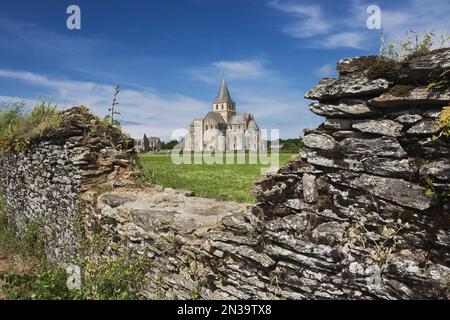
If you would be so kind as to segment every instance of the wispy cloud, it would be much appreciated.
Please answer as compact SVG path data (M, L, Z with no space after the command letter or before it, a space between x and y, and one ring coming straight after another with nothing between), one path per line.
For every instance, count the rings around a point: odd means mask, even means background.
M290 15L292 19L290 24L283 28L283 31L293 37L298 38L306 38L311 37L329 32L333 25L323 15L322 8L318 5L307 5L290 2L284 2L277 0L270 2L270 6Z
M25 98L23 98L15 96L6 96L0 95L0 107L10 106L17 103L23 104L22 103L26 106L30 106L34 105L35 101L36 100Z
M187 127L191 118L207 110L208 104L190 97L181 95L161 96L149 90L143 91L123 89L119 96L119 109L122 114L118 120L123 120L125 130L134 137L140 137L145 133L166 138L171 136L172 130ZM75 105L88 105L96 114L104 115L111 102L114 86L91 82L51 79L45 76L29 72L0 69L0 78L27 83L41 88L51 92L51 97L46 97L63 108ZM22 101L29 105L33 105L35 101L31 98L0 96L0 104L8 104Z
M327 64L320 67L315 70L315 75L319 77L330 77L336 74L336 71L334 66L330 64Z
M246 60L223 60L214 62L208 65L189 70L188 72L197 79L209 83L215 83L223 77L230 80L257 80L271 77L275 77L275 72L267 68L265 62L261 59L250 59Z
M120 93L119 98L121 115L119 119L123 125L126 132L135 137L140 137L144 134L161 137L166 140L171 137L173 130L188 127L192 119L203 117L210 109L211 101L200 101L191 97L180 95L163 96L151 90L133 90L123 89ZM308 102L303 99L302 92L288 88L281 82L274 82L269 78L260 79L257 86L251 86L255 81L249 79L231 82L240 84L235 86L230 86L231 93L237 104L238 113L249 112L254 114L260 127L266 129L280 129L282 137L286 138L301 135L303 127L312 127L320 123L320 118L309 112L307 107ZM91 82L76 81L64 79L51 79L47 76L25 71L16 71L0 69L0 79L7 81L15 81L35 86L43 92L51 92L51 96L39 94L40 90L36 90L37 94L48 99L57 104L62 108L66 108L76 105L88 105L96 114L106 115L114 90L114 86ZM9 104L16 102L24 102L29 106L34 104L35 100L25 97L18 97L0 96L0 105ZM230 69L242 71L237 65L230 65Z
M292 87L290 83L284 78L279 76L279 72L268 67L269 62L261 59L246 59L242 60L224 60L213 62L189 71L195 79L215 86L219 86L222 73L228 81L229 89L233 98L236 102L238 113L253 113L261 129L280 129L281 136L285 138L298 136L302 134L302 129L306 127L312 127L320 123L320 118L311 113L307 108L308 102L303 98L301 90ZM202 117L205 113L200 113L196 117ZM214 90L219 89L214 86Z
M320 48L330 49L341 48L363 49L365 46L367 40L367 36L359 32L343 32L339 33L333 34L319 41L316 41L316 46Z
M411 29L422 33L436 26L439 34L450 34L450 25L447 20L450 15L450 0L438 0L434 1L422 0L405 0L395 5L391 2L383 1L376 1L354 0L346 2L340 2L339 11L330 11L326 5L308 4L307 0L300 3L290 0L271 0L268 6L288 15L286 25L282 26L281 30L292 37L298 39L302 39L303 46L325 49L350 48L371 51L378 49L380 36L379 32L368 30L366 26L366 21L369 15L366 11L369 5L377 4L381 10L382 27L385 33L389 35L391 41L395 41L403 37L407 31Z

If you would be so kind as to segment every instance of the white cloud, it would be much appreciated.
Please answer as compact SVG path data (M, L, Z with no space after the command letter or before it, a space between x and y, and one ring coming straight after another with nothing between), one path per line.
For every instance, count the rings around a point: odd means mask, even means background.
M209 105L193 98L181 95L161 96L150 91L124 90L119 93L119 109L122 114L119 118L125 120L124 125L125 131L135 137L140 137L144 134L159 136L167 139L175 129L187 127L190 120L208 109ZM26 72L0 69L0 78L19 81L34 85L51 91L53 96L45 97L64 108L82 104L90 107L95 114L105 115L111 103L114 86L90 82L63 80L52 80L42 75ZM27 105L33 105L35 100L19 97L0 96L0 103L9 104L15 102L25 101Z
M277 0L270 2L270 5L275 8L292 16L296 20L282 29L283 31L293 37L298 38L307 38L326 33L332 28L332 24L323 16L322 9L319 5L305 5L289 2L284 2Z
M31 99L24 98L12 96L6 96L0 95L0 108L12 105L16 103L23 103L25 107L29 107L34 105L36 101Z
M316 69L315 72L316 76L321 77L330 77L334 75L335 75L336 71L334 66L330 64L326 64Z
M228 70L225 75L227 80L232 79L228 85L233 98L237 103L238 113L249 112L254 114L259 126L264 129L280 128L282 137L286 138L301 135L303 127L314 127L320 123L320 118L309 112L306 100L302 98L302 93L292 87L282 79L274 76L276 72L267 69L262 60L224 60L211 63L204 67L197 69L196 79L219 85L220 79L213 76L221 75L220 70ZM216 88L214 86L210 101L203 102L188 96L178 95L163 96L150 90L129 90L123 87L119 95L119 110L121 114L118 120L122 122L126 131L134 137L140 137L144 134L161 137L165 139L170 138L172 131L179 128L187 128L192 119L203 117L210 109ZM105 115L111 103L114 87L100 83L57 79L30 72L0 69L0 77L10 81L18 81L38 87L37 96L47 98L61 106L68 107L81 104L89 106L95 114ZM20 97L0 97L0 102L5 101L11 102L25 100ZM52 96L40 95L39 91L50 92ZM28 104L34 104L33 100L27 99ZM207 78L202 79L199 74Z
M405 37L406 32L412 30L421 35L435 28L436 37L437 39L441 35L450 35L450 25L448 22L450 15L450 0L438 0L434 1L422 0L412 0L409 5L409 6L400 11L398 10L394 10L382 9L382 26L389 37L389 42L397 42ZM435 42L435 48L438 44L438 41Z
M341 33L337 33L327 37L317 42L317 46L328 49L341 48L363 49L368 37L361 33L357 32L343 32Z
M214 62L190 71L191 75L196 79L214 85L214 90L218 89L223 71L226 80L230 80L228 85L232 98L237 104L237 113L252 113L255 117L257 123L261 129L280 129L281 137L286 138L297 137L302 134L302 129L306 127L313 127L320 124L321 119L310 112L307 107L308 103L303 97L301 92L283 78L278 76L278 71L267 69L266 62L260 59L245 59L243 60L225 60ZM196 118L203 116L201 112Z
M215 62L213 65L224 72L229 74L237 78L258 78L267 74L268 72L264 67L262 62L257 60L247 61L246 59L241 61L223 61Z
M384 32L389 36L389 42L395 42L405 37L405 33L411 29L422 34L436 26L438 35L443 34L450 34L450 25L447 20L450 15L450 0L438 0L434 1L424 0L404 0L394 5L390 2L373 3L372 1L360 0L354 0L346 2L340 2L339 11L332 11L325 5L318 5L298 4L292 1L274 0L269 2L269 6L283 12L288 16L287 24L280 29L292 37L302 39L302 46L325 49L349 48L370 51L377 51L380 44L380 33L375 30L367 30L366 21L369 16L366 10L369 5L376 4L381 7L381 21Z
M189 73L199 80L209 83L216 83L220 81L222 77L224 77L229 80L253 80L270 78L274 78L275 76L273 71L267 69L263 60L259 59L250 59L248 60L225 60L217 61L205 66L190 70Z

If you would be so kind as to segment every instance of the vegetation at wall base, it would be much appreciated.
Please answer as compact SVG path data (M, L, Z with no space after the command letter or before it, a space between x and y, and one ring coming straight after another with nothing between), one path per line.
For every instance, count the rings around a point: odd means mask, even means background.
M107 257L99 256L95 259L84 259L78 263L83 271L82 286L80 290L69 290L67 286L68 275L64 269L47 259L45 252L45 240L41 221L33 221L29 223L22 239L16 238L14 230L8 223L7 214L13 209L8 207L2 191L0 189L0 299L20 300L119 300L140 299L139 290L145 282L145 274L150 262L146 259L136 258L129 255L114 257Z

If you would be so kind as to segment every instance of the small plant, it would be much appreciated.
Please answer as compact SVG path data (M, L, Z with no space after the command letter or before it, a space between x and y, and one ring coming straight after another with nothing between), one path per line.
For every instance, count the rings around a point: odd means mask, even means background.
M450 106L448 106L443 108L440 114L439 119L437 123L437 127L439 131L438 135L433 137L434 140L445 137L445 138L449 138L450 136Z
M176 236L173 232L161 236L170 246L172 251L177 251L178 247L178 242Z
M156 184L156 176L157 178L156 172L153 171L147 168L146 168L139 169L143 179L143 182L146 182L150 184Z
M36 258L41 261L45 261L45 235L43 231L43 224L41 220L35 220L28 223L22 240L22 249L23 255L27 256L31 256Z
M434 28L429 31L425 32L422 36L413 30L409 30L406 34L404 39L399 41L397 44L391 43L387 44L387 36L382 32L381 43L379 53L382 56L395 60L404 62L416 57L424 56L430 52L433 47L442 48L447 47L450 41L450 36L443 35L437 36L435 28Z
M280 286L279 279L278 275L272 274L270 276L270 280L268 288L269 292L271 292L271 299L274 299L280 294L281 290Z
M8 213L11 209L7 202L5 197L1 188L0 189L0 251L7 252L15 252L17 249L17 243L14 230L8 223Z
M163 287L165 283L165 280L163 275L161 273L157 278L155 282L155 293L156 297L160 299L164 298Z
M89 261L85 262L83 268L85 275L83 281L84 285L82 291L82 295L84 299L106 300L126 300L139 298L139 291L146 282L146 273L150 263L149 259L145 258L137 258L129 256L123 256L119 257L113 257L103 258L98 261Z
M425 192L426 195L435 198L437 198L437 194L436 189L433 183L433 181L430 177L426 177L424 180L426 185L427 185L427 188Z
M405 223L400 219L397 220L393 226L384 226L381 235L377 234L368 230L366 226L368 220L366 217L362 217L349 229L347 237L348 237L350 241L363 248L370 256L374 261L381 265L392 258L392 256L396 248L397 242L397 236L402 230L411 228L407 222Z
M427 89L430 90L438 90L446 88L450 86L450 81L448 80L442 80L438 82L433 82L428 84Z
M190 264L188 272L193 282L192 285L190 295L191 293L191 300L199 300L201 296L201 291L205 280L203 275L200 274L200 268L199 263L195 260Z
M424 182L427 187L426 192L425 190L425 195L432 197L437 200L440 201L447 196L447 197L450 196L450 194L447 194L447 192L442 190L438 190L435 185L433 179L428 176L427 175L424 179Z
M157 176L155 171L148 167L143 164L140 158L136 158L136 167L140 174L139 181L144 184L146 183L151 184L156 184L156 180Z
M24 274L10 273L6 275L0 275L0 281L4 281L3 289L3 293L8 299L19 300L64 300L71 299L73 294L67 287L66 283L67 277L64 271L55 267L48 267L48 268L33 274Z
M118 123L114 118L115 115L121 115L119 114L121 113L116 111L116 106L120 104L119 103L117 99L117 97L120 91L120 85L117 85L115 89L115 93L114 94L111 108L108 109L109 113L110 111L110 116L107 116L107 118L104 118L110 120L110 124L112 125L116 125L114 124Z

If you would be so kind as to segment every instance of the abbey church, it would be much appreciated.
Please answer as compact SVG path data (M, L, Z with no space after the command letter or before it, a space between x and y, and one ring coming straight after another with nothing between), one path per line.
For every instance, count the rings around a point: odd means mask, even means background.
M208 112L203 119L193 119L189 132L184 140L184 151L250 151L255 152L264 149L260 130L256 123L253 115L249 113L245 113L241 115L237 115L235 102L231 99L225 80L223 80L217 99L212 103L212 111Z

